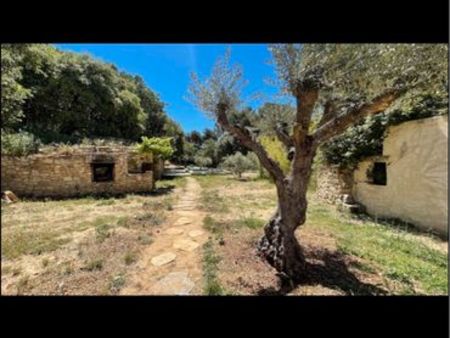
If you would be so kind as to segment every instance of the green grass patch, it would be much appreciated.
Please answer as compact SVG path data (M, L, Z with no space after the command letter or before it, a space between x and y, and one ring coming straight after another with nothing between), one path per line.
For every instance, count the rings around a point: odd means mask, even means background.
M252 229L259 229L263 227L265 225L266 221L262 219L253 217L245 217L238 219L235 223L235 225L238 227L244 227Z
M209 241L204 244L203 249L203 271L205 284L204 285L204 293L211 296L214 295L224 295L225 293L223 288L220 284L217 278L217 266L220 261L220 257L217 256L214 250L212 241Z
M325 230L333 235L337 240L338 247L342 252L356 256L370 262L380 272L387 277L402 284L401 294L448 294L448 254L429 247L423 243L408 237L409 232L401 229L392 227L386 224L381 224L369 221L357 221L349 216L342 214L338 214L329 207L311 205L308 214L307 227L308 223L315 228ZM419 285L420 290L416 291L412 285Z
M18 229L13 230L15 231L5 231L2 235L2 245L1 249L2 257L9 259L13 259L27 254L36 255L44 253L53 251L72 240L69 238L60 238L60 233L48 231L49 232Z

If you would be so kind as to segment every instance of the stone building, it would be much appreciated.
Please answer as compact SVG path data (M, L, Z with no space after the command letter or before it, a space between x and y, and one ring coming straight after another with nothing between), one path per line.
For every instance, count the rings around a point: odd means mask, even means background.
M360 203L369 214L379 217L400 219L413 224L424 230L432 230L447 237L448 231L448 115L410 121L389 128L383 144L383 154L365 159L359 163L356 169L350 173L334 168L323 169L319 176L317 194L324 199L333 202L337 201L342 194L350 194L356 202Z
M119 194L124 193L147 192L152 190L154 186L154 161L151 155L138 155L131 149L125 146L108 147L104 146L81 146L68 149L64 151L58 150L21 157L7 156L2 155L1 162L1 191L10 190L20 197L24 196L35 197L69 197L90 194Z

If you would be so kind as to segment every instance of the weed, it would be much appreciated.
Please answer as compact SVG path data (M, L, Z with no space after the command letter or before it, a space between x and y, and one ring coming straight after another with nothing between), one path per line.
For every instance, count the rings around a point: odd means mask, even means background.
M97 260L93 260L88 262L82 269L82 270L93 271L98 270L102 270L103 268L103 260L99 259Z
M124 261L126 265L130 265L136 262L137 260L137 255L135 253L131 252L127 252L124 257Z
M111 234L108 230L112 227L108 224L102 224L95 227L96 234L96 240L101 243L102 242L107 238L108 238L112 235Z
M109 288L111 292L115 293L119 291L125 284L126 280L124 276L122 275L118 275L114 277L113 277L109 284Z

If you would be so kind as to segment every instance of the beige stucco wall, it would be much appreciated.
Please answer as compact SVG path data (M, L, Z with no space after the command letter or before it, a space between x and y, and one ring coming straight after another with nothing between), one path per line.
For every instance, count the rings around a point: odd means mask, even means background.
M128 173L128 159L129 153L127 149L95 148L97 149L79 149L69 153L61 153L39 154L24 157L2 156L1 161L1 190L12 190L17 196L52 197L66 197L89 194L113 193L111 194L152 191L153 185L153 171L142 173ZM114 180L110 182L93 182L91 162L100 156L106 156L112 158L114 162ZM145 160L152 161L151 156Z
M398 218L414 224L425 230L432 229L444 235L448 234L448 190L447 186L448 178L448 116L439 116L420 120L411 121L389 128L383 147L383 156L377 159L385 159L387 164L387 186L374 185L367 182L366 172L371 163L378 158L367 159L360 163L354 173L353 197L367 208L368 213L376 216Z

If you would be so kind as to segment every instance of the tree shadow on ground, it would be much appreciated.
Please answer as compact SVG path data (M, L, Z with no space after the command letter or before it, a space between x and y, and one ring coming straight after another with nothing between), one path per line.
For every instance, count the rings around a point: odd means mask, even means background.
M172 193L175 188L176 188L175 185L165 185L167 186L159 187L155 188L155 189L148 193L147 194L151 196L157 196L166 195Z
M293 281L285 282L280 280L280 284L278 288L268 288L259 290L257 295L286 295L298 287L309 285L320 285L325 287L343 292L347 295L386 295L387 291L375 285L365 283L358 279L354 273L349 270L349 266L354 265L350 256L344 254L338 251L332 251L324 249L306 251L306 256L308 260L314 262L308 262L304 274L297 277L295 282Z

